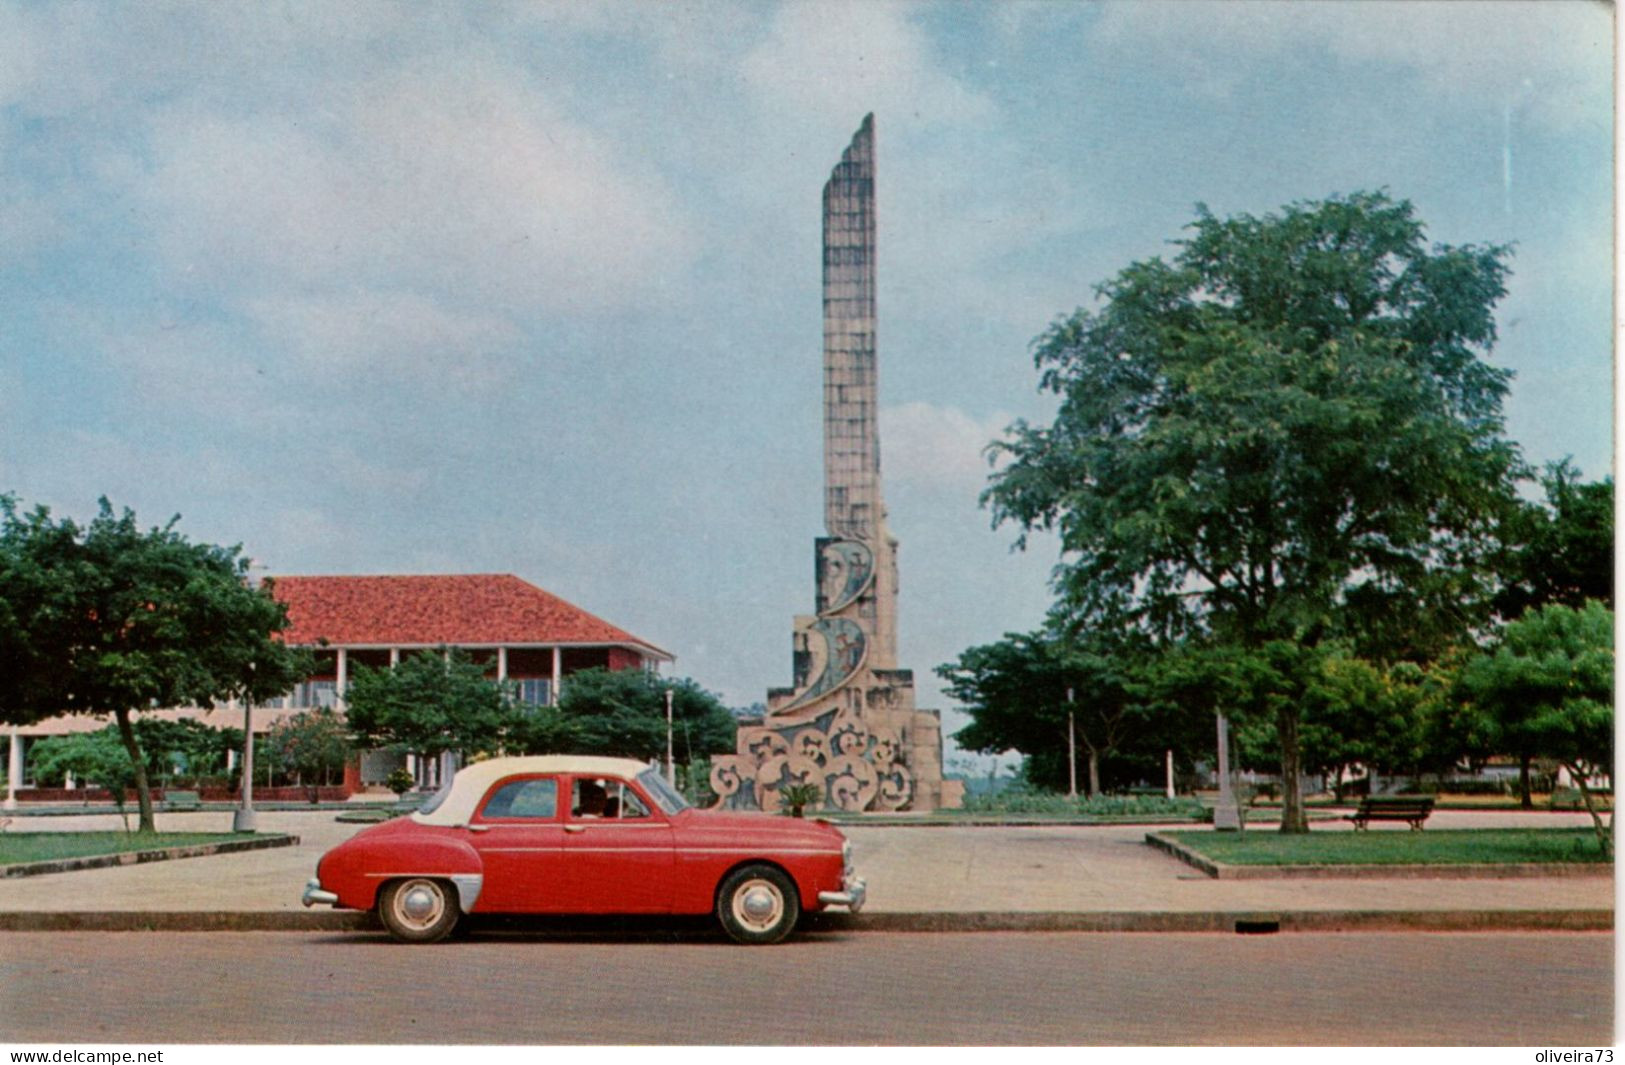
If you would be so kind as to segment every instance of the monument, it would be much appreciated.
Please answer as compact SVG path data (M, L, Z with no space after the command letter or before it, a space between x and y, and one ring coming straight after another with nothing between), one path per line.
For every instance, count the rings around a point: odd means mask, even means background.
M826 805L843 810L930 810L960 803L960 785L943 781L940 724L936 712L916 710L912 672L896 667L897 543L887 529L881 482L877 406L875 165L873 115L866 117L823 189L824 439L826 535L814 542L815 615L795 618L793 637L793 687L769 690L764 717L740 723L736 754L714 759L710 782L722 806L774 810L786 786L806 783L818 788Z

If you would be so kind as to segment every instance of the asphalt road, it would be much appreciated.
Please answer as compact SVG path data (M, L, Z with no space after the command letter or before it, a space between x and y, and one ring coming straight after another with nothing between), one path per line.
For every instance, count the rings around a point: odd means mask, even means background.
M661 941L595 936L486 935L429 947L399 946L380 936L260 933L0 933L0 1042L161 1043L1139 1044L1286 1044L1609 1045L1613 1039L1613 937L1609 934L1012 934L812 934L769 948L743 948L700 936Z

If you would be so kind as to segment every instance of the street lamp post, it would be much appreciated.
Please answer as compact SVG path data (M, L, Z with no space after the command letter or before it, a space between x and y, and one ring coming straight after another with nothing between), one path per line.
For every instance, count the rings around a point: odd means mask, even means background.
M7 790L3 809L12 810L17 809L16 789L23 773L22 740L18 726L12 725L9 732Z
M1238 831L1241 827L1230 776L1229 757L1229 726L1227 718L1223 714L1217 716L1219 796L1214 812L1214 828L1219 831Z
M665 700L667 735L666 772L668 783L675 787L674 757L673 744L673 689L667 688L665 692Z
M1070 686L1067 690L1068 714L1069 766L1069 797L1075 799L1077 795L1077 779L1074 702L1074 690Z
M257 816L252 804L254 738L251 719L252 703L246 696L243 702L245 739L243 753L242 790L242 802L238 810L234 813L233 832L255 832L257 825Z

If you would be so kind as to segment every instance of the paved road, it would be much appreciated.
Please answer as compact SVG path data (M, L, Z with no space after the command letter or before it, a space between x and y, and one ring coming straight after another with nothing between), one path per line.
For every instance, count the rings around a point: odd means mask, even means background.
M743 948L704 939L666 941L491 935L430 947L406 947L369 935L138 933L14 934L0 936L0 1041L71 1042L877 1044L1332 1044L1607 1045L1613 1040L1613 936L1606 934L1109 935L1069 934L804 935L773 948Z

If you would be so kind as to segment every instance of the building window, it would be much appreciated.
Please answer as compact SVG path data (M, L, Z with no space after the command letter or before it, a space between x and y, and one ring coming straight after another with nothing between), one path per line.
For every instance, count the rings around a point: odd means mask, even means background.
M335 707L338 697L336 680L314 680L301 683L295 687L289 695L268 700L259 705L273 709L306 709L318 707Z
M547 678L529 678L513 680L516 701L523 705L538 706L550 705L551 681Z

